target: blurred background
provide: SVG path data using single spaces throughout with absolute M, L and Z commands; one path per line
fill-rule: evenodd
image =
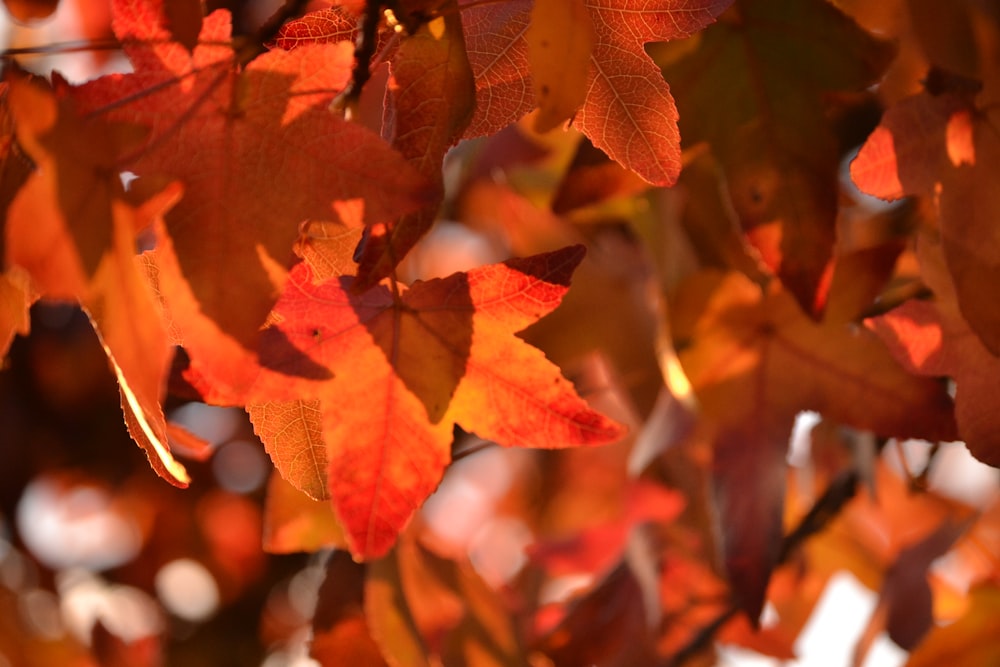
M 718 609 L 727 592 L 711 570 L 711 553 L 674 553 L 711 531 L 701 488 L 706 458 L 695 449 L 670 458 L 664 443 L 685 439 L 682 396 L 664 396 L 656 341 L 661 314 L 655 293 L 675 285 L 699 260 L 677 223 L 686 187 L 651 193 L 572 132 L 542 138 L 512 127 L 494 137 L 461 145 L 445 163 L 452 199 L 443 221 L 401 268 L 409 281 L 585 241 L 591 247 L 563 307 L 524 335 L 559 365 L 596 408 L 632 426 L 635 437 L 612 447 L 556 453 L 502 450 L 459 432 L 454 451 L 459 459 L 412 528 L 439 553 L 470 560 L 478 576 L 496 591 L 529 591 L 554 607 L 603 585 L 609 564 L 624 561 L 633 524 L 657 523 L 644 539 L 663 549 L 669 567 L 643 581 L 643 567 L 630 563 L 637 585 L 618 587 L 612 603 L 664 616 L 660 650 L 683 645 Z M 0 372 L 0 667 L 127 665 L 308 667 L 306 645 L 329 553 L 274 555 L 261 547 L 280 543 L 269 525 L 265 497 L 283 488 L 242 410 L 210 407 L 172 395 L 167 416 L 211 443 L 211 458 L 183 461 L 194 481 L 188 490 L 175 489 L 158 479 L 124 427 L 115 380 L 87 318 L 77 307 L 41 302 L 31 309 L 31 336 L 16 338 Z M 900 551 L 911 517 L 978 511 L 980 553 L 995 553 L 1000 540 L 996 471 L 974 462 L 959 442 L 939 449 L 928 486 L 936 496 L 926 507 L 906 494 L 904 480 L 924 468 L 927 443 L 893 443 L 876 456 L 884 517 L 870 498 L 860 498 L 815 550 L 848 553 L 855 560 L 824 579 L 794 578 L 796 560 L 778 572 L 763 622 L 767 638 L 750 640 L 746 629 L 720 634 L 715 665 L 850 665 L 858 641 L 867 641 L 868 667 L 902 666 L 908 656 L 871 620 L 879 605 L 878 587 Z M 61 0 L 54 16 L 32 25 L 13 23 L 0 11 L 3 49 L 111 39 L 109 7 L 98 0 Z M 844 447 L 813 414 L 802 414 L 791 445 L 788 526 L 802 517 L 827 481 L 824 456 L 842 463 Z M 24 56 L 21 64 L 43 74 L 56 69 L 73 82 L 129 67 L 115 49 Z M 976 566 L 960 554 L 934 561 L 935 593 L 945 615 L 956 619 Z M 614 644 L 650 621 L 640 615 L 608 618 L 578 651 L 621 656 L 629 650 Z M 237 34 L 253 33 L 281 1 L 207 2 L 208 9 L 230 8 Z M 842 186 L 852 214 L 865 221 L 886 212 L 880 203 L 859 196 L 845 176 Z M 565 555 L 579 535 L 598 535 L 618 548 L 589 563 L 584 549 Z M 736 644 L 776 650 L 793 646 L 798 660 L 766 658 Z M 368 92 L 369 125 L 380 117 L 377 75 Z M 571 188 L 559 188 L 571 162 L 584 177 Z M 662 483 L 654 493 L 635 482 L 639 470 Z M 684 526 L 674 524 L 683 504 L 668 486 L 681 492 L 687 504 Z M 778 606 L 800 597 L 810 600 L 801 610 Z M 870 109 L 861 137 L 877 122 L 877 110 Z M 593 199 L 552 199 L 555 190 Z M 548 567 L 544 584 L 529 579 Z M 620 535 L 599 531 L 620 524 Z M 802 631 L 781 638 L 787 626 Z

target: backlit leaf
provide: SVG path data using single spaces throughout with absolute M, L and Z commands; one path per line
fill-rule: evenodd
M 949 118 L 967 108 L 967 104 L 958 95 L 948 94 L 935 97 L 923 94 L 905 99 L 886 111 L 879 126 L 874 130 L 851 163 L 851 176 L 858 187 L 868 194 L 888 200 L 898 199 L 906 194 L 931 196 L 949 160 L 949 151 L 945 131 Z
M 278 295 L 299 224 L 307 219 L 330 219 L 335 200 L 361 198 L 366 220 L 382 220 L 424 201 L 423 180 L 374 134 L 335 115 L 327 107 L 351 77 L 352 49 L 347 43 L 303 46 L 290 52 L 272 50 L 241 68 L 230 42 L 229 13 L 220 10 L 205 18 L 198 46 L 191 53 L 172 39 L 161 18 L 158 0 L 118 0 L 115 4 L 115 30 L 133 64 L 135 73 L 103 77 L 70 92 L 87 110 L 102 117 L 138 123 L 151 128 L 151 135 L 127 166 L 138 174 L 166 174 L 184 183 L 185 197 L 167 216 L 160 233 L 160 288 L 192 357 L 211 380 L 238 389 L 243 381 L 240 371 L 255 347 L 256 333 Z
M 323 441 L 320 404 L 317 399 L 267 402 L 248 405 L 247 409 L 256 431 L 280 474 L 308 497 L 319 500 L 328 498 L 327 481 L 327 471 L 328 463 L 326 446 Z
M 574 247 L 543 255 L 490 266 L 442 279 L 416 283 L 396 297 L 383 285 L 357 296 L 346 289 L 349 279 L 331 279 L 316 285 L 306 264 L 297 265 L 274 312 L 275 323 L 265 331 L 261 356 L 265 366 L 251 394 L 282 400 L 317 398 L 320 403 L 322 431 L 329 463 L 328 486 L 338 516 L 347 531 L 353 553 L 363 558 L 383 555 L 412 514 L 437 485 L 449 460 L 453 424 L 504 445 L 551 448 L 611 442 L 622 434 L 621 427 L 588 408 L 561 374 L 540 352 L 512 335 L 556 307 L 568 287 L 570 275 L 583 256 L 583 248 Z M 331 378 L 318 382 L 297 378 L 298 353 L 290 361 L 265 345 L 277 334 L 317 365 L 330 370 Z M 283 421 L 256 429 L 281 432 Z
M 468 124 L 473 110 L 475 90 L 462 31 L 462 23 L 455 14 L 449 12 L 423 25 L 398 46 L 391 62 L 385 114 L 383 120 L 383 133 L 391 137 L 393 146 L 434 186 L 434 195 L 424 207 L 413 213 L 368 229 L 358 252 L 358 268 L 355 289 L 368 288 L 389 275 L 412 247 L 433 226 L 444 192 L 442 165 L 445 153 L 460 139 Z M 454 9 L 457 5 L 447 4 L 446 8 Z
M 532 7 L 531 20 L 526 36 L 533 89 L 535 93 L 539 113 L 535 120 L 535 130 L 545 132 L 572 118 L 586 98 L 588 77 L 593 39 L 593 27 L 584 0 L 536 0 Z
M 133 439 L 145 450 L 153 468 L 168 481 L 181 486 L 188 484 L 187 472 L 170 454 L 167 424 L 160 405 L 172 354 L 157 304 L 135 252 L 135 231 L 161 216 L 177 199 L 181 190 L 172 186 L 138 206 L 130 204 L 114 166 L 122 138 L 134 139 L 134 129 L 79 117 L 69 101 L 58 101 L 45 82 L 14 73 L 11 85 L 11 108 L 18 123 L 19 140 L 38 167 L 10 206 L 7 224 L 7 260 L 25 268 L 43 296 L 78 300 L 89 314 L 119 381 L 125 420 Z
M 311 12 L 302 18 L 287 22 L 281 29 L 272 46 L 289 51 L 303 45 L 354 40 L 358 19 L 340 5 Z
M 910 300 L 885 315 L 867 320 L 866 324 L 880 336 L 899 361 L 912 371 L 922 375 L 951 377 L 956 381 L 955 410 L 959 437 L 965 441 L 971 453 L 980 460 L 994 466 L 1000 465 L 1000 418 L 991 403 L 992 389 L 1000 369 L 1000 360 L 990 352 L 970 328 L 959 310 L 955 291 L 944 264 L 941 247 L 931 243 L 929 238 L 922 236 L 920 244 L 921 271 L 935 295 L 935 301 Z
M 586 99 L 573 122 L 599 149 L 649 182 L 660 186 L 674 183 L 681 168 L 676 109 L 667 84 L 643 48 L 646 43 L 687 37 L 710 23 L 732 0 L 659 0 L 652 2 L 589 0 L 584 2 L 594 31 Z M 475 4 L 462 12 L 471 66 L 476 78 L 477 107 L 467 137 L 491 134 L 519 119 L 537 104 L 529 79 L 530 68 L 527 39 L 532 4 L 526 0 L 514 0 L 510 2 Z

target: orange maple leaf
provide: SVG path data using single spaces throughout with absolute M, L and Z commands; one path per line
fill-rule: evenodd
M 572 122 L 597 146 L 618 162 L 654 185 L 673 185 L 680 171 L 680 142 L 675 104 L 663 75 L 643 49 L 646 42 L 675 40 L 693 34 L 713 21 L 733 0 L 656 0 L 652 2 L 588 0 L 584 3 L 593 27 L 593 40 L 586 86 L 586 99 Z M 501 3 L 475 3 L 462 11 L 470 63 L 476 79 L 477 108 L 466 136 L 491 135 L 534 109 L 537 99 L 531 84 L 527 36 L 532 8 L 530 0 L 515 0 Z
M 108 76 L 67 91 L 91 114 L 150 127 L 149 138 L 123 166 L 142 176 L 163 174 L 183 182 L 185 195 L 159 227 L 160 287 L 191 356 L 216 358 L 219 375 L 238 387 L 240 366 L 252 356 L 257 332 L 279 293 L 299 225 L 303 220 L 334 218 L 333 204 L 340 200 L 361 200 L 366 222 L 391 218 L 425 202 L 425 180 L 374 133 L 329 111 L 330 103 L 349 81 L 353 57 L 349 44 L 308 45 L 290 52 L 272 50 L 243 65 L 231 40 L 229 12 L 219 10 L 204 18 L 198 45 L 191 51 L 170 39 L 162 0 L 115 0 L 113 28 L 134 66 L 134 73 Z
M 262 336 L 261 371 L 248 402 L 318 399 L 319 429 L 327 459 L 327 487 L 354 554 L 368 559 L 388 551 L 408 519 L 437 486 L 450 459 L 450 445 L 455 424 L 505 446 L 553 448 L 610 442 L 622 436 L 624 428 L 589 408 L 543 353 L 513 335 L 556 307 L 568 288 L 570 275 L 585 253 L 577 246 L 550 253 L 490 266 L 412 285 L 395 293 L 383 284 L 357 296 L 350 291 L 350 277 L 333 278 L 316 283 L 308 263 L 297 264 Z M 283 432 L 283 425 L 272 420 L 299 419 L 297 410 L 256 409 L 251 405 L 250 414 L 261 437 Z M 300 368 L 302 360 L 330 371 L 330 377 L 316 381 Z M 316 481 L 307 473 L 290 478 L 300 488 Z
M 912 372 L 928 376 L 949 376 L 956 381 L 955 406 L 958 434 L 976 458 L 990 465 L 1000 466 L 1000 417 L 992 404 L 992 393 L 1000 367 L 1000 359 L 993 355 L 971 329 L 961 314 L 954 285 L 946 269 L 942 246 L 922 235 L 918 246 L 922 274 L 936 296 L 933 301 L 910 300 L 885 315 L 866 320 L 866 325 L 880 336 L 897 359 Z
M 59 101 L 45 81 L 11 71 L 10 106 L 17 124 L 19 143 L 38 166 L 13 200 L 8 212 L 6 260 L 25 269 L 43 296 L 79 301 L 89 315 L 118 379 L 126 422 L 133 438 L 146 452 L 153 469 L 170 482 L 184 487 L 189 480 L 186 471 L 171 455 L 169 444 L 172 427 L 167 424 L 160 404 L 173 352 L 156 302 L 136 257 L 136 230 L 156 219 L 179 197 L 179 189 L 174 185 L 137 206 L 130 201 L 136 193 L 126 193 L 115 166 L 121 139 L 130 139 L 136 128 L 107 124 L 101 119 L 82 119 L 68 100 Z
M 1000 353 L 1000 315 L 993 297 L 982 285 L 995 284 L 1000 275 L 1000 244 L 995 233 L 995 222 L 1000 212 L 1000 191 L 996 186 L 996 166 L 1000 161 L 1000 140 L 995 129 L 1000 121 L 1000 111 L 977 81 L 959 79 L 949 82 L 950 87 L 936 95 L 925 92 L 900 101 L 886 112 L 880 124 L 871 134 L 851 165 L 851 174 L 858 187 L 869 194 L 890 200 L 906 195 L 927 196 L 937 203 L 944 252 L 961 315 L 993 355 Z

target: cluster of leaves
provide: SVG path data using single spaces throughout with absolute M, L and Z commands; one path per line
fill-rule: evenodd
M 89 316 L 116 376 L 127 428 L 160 476 L 181 487 L 190 481 L 175 452 L 206 453 L 208 445 L 164 417 L 168 387 L 208 403 L 244 408 L 277 471 L 268 490 L 266 547 L 281 552 L 335 547 L 314 621 L 312 655 L 323 664 L 482 664 L 665 664 L 697 655 L 715 637 L 785 659 L 832 574 L 847 568 L 881 595 L 857 658 L 883 628 L 922 665 L 962 643 L 973 665 L 988 659 L 989 615 L 997 603 L 997 570 L 971 565 L 992 551 L 996 508 L 975 511 L 928 489 L 911 497 L 877 454 L 889 440 L 964 441 L 976 459 L 1000 465 L 990 387 L 1000 348 L 1000 326 L 990 291 L 1000 253 L 993 227 L 1000 201 L 991 184 L 999 163 L 1000 19 L 987 3 L 896 0 L 885 14 L 848 0 L 528 0 L 340 3 L 295 18 L 293 1 L 254 37 L 234 37 L 227 10 L 202 14 L 199 0 L 112 0 L 114 34 L 133 70 L 77 84 L 34 76 L 7 62 L 2 102 L 0 352 L 29 327 L 29 307 L 40 298 L 78 302 Z M 504 501 L 537 541 L 517 579 L 484 582 L 488 567 L 443 538 L 418 511 L 439 485 L 472 434 L 505 448 L 504 466 L 521 471 Z M 481 233 L 499 257 L 461 272 L 426 270 L 444 212 Z M 813 494 L 786 484 L 789 437 L 803 410 L 822 416 L 811 435 Z M 927 582 L 928 567 L 946 552 L 967 563 L 972 593 Z M 863 143 L 849 170 L 856 189 L 903 204 L 872 214 L 839 178 L 841 160 Z M 583 574 L 591 585 L 572 599 L 549 604 L 546 586 Z M 569 452 L 515 465 L 519 447 Z M 777 624 L 756 627 L 766 599 L 779 612 Z M 587 403 L 545 353 L 576 374 Z M 7 3 L 13 13 L 32 19 L 39 3 Z M 962 618 L 931 633 L 934 618 Z M 931 605 L 960 599 L 945 615 Z M 460 164 L 446 180 L 445 156 Z

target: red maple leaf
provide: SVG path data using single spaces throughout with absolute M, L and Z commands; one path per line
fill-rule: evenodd
M 172 39 L 165 23 L 162 0 L 115 0 L 113 26 L 135 69 L 133 74 L 108 76 L 68 91 L 90 114 L 150 127 L 149 139 L 122 166 L 142 176 L 165 175 L 184 183 L 184 198 L 166 215 L 158 246 L 161 290 L 191 355 L 214 361 L 203 370 L 238 387 L 241 377 L 238 371 L 254 349 L 257 332 L 280 291 L 300 222 L 309 219 L 334 219 L 333 204 L 340 200 L 360 200 L 366 222 L 390 218 L 425 202 L 425 180 L 375 134 L 330 112 L 329 104 L 351 78 L 352 50 L 348 44 L 308 45 L 291 52 L 275 51 L 260 55 L 244 67 L 230 37 L 229 12 L 216 11 L 204 19 L 198 44 L 191 52 Z
M 571 122 L 614 159 L 655 185 L 672 185 L 680 170 L 680 153 L 676 106 L 657 65 L 645 54 L 644 43 L 687 37 L 713 21 L 733 0 L 659 0 L 652 5 L 635 3 L 585 2 L 586 19 L 569 10 L 556 16 L 568 24 L 542 26 L 547 32 L 533 41 L 551 41 L 552 35 L 570 35 L 593 29 L 589 58 L 577 58 L 578 44 L 564 44 L 572 60 L 586 69 L 582 73 L 569 69 L 561 74 L 568 80 L 584 80 L 586 100 Z M 542 91 L 540 96 L 533 90 L 532 73 L 540 67 L 553 78 L 554 63 L 531 60 L 556 58 L 552 52 L 562 44 L 550 44 L 532 59 L 529 53 L 529 31 L 533 4 L 528 0 L 516 0 L 500 3 L 477 3 L 460 9 L 467 53 L 476 83 L 476 110 L 464 137 L 492 135 L 530 112 L 541 99 L 545 107 L 552 91 Z M 284 48 L 349 39 L 352 33 L 343 11 L 321 10 L 288 25 L 275 43 Z
M 556 307 L 568 288 L 570 275 L 583 256 L 580 246 L 512 261 L 417 284 L 395 293 L 382 284 L 358 296 L 349 291 L 350 278 L 333 278 L 315 283 L 309 263 L 296 265 L 262 338 L 261 371 L 250 400 L 317 400 L 319 430 L 328 463 L 326 485 L 355 556 L 370 558 L 385 553 L 416 509 L 436 487 L 450 459 L 450 446 L 455 423 L 501 445 L 551 448 L 611 442 L 621 436 L 624 428 L 590 409 L 544 354 L 513 335 Z M 251 416 L 261 437 L 283 432 L 285 421 L 300 422 L 298 410 L 282 410 L 272 403 L 265 411 L 251 406 Z M 312 472 L 298 473 L 285 465 L 279 451 L 276 462 L 299 488 L 316 483 Z M 298 367 L 303 358 L 331 372 L 328 378 L 310 381 Z M 297 354 L 286 356 L 289 343 Z

